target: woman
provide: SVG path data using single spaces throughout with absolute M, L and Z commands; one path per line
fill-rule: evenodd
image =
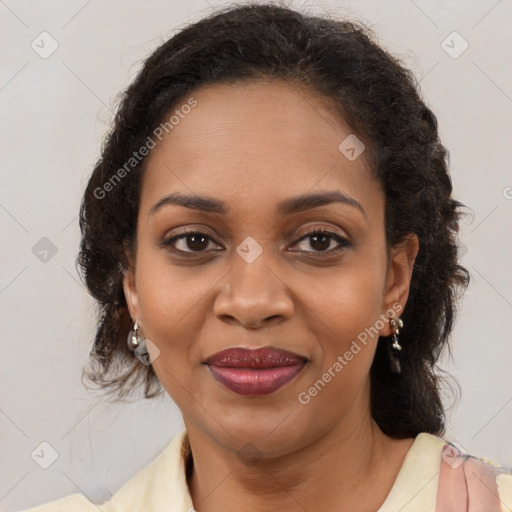
M 122 99 L 114 125 L 84 195 L 80 219 L 82 242 L 78 260 L 89 290 L 102 307 L 88 376 L 111 393 L 126 396 L 142 382 L 146 398 L 156 396 L 163 388 L 181 409 L 186 427 L 155 460 L 99 507 L 103 511 L 178 511 L 273 510 L 400 511 L 508 510 L 512 505 L 512 471 L 467 454 L 443 440 L 445 421 L 435 367 L 453 327 L 457 298 L 470 279 L 466 270 L 457 263 L 457 235 L 461 204 L 453 199 L 446 152 L 438 137 L 436 118 L 419 96 L 411 73 L 375 43 L 360 24 L 304 15 L 287 8 L 261 4 L 227 8 L 182 30 L 152 54 Z M 32 510 L 92 511 L 99 508 L 78 493 Z

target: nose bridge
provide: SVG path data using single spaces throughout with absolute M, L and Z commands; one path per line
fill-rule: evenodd
M 276 266 L 271 264 L 272 255 L 270 249 L 264 247 L 251 237 L 247 237 L 236 249 L 236 253 L 233 256 L 233 266 L 231 271 L 227 274 L 222 288 L 216 299 L 214 309 L 217 316 L 221 317 L 235 319 L 246 326 L 258 326 L 262 322 L 272 317 L 282 317 L 289 316 L 293 310 L 293 305 L 291 299 L 287 293 L 285 285 L 271 268 Z

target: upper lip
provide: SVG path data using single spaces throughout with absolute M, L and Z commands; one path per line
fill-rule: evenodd
M 235 347 L 223 350 L 214 354 L 204 361 L 205 363 L 213 366 L 233 368 L 251 368 L 256 369 L 289 366 L 305 363 L 308 359 L 292 352 L 272 347 L 265 347 L 257 349 L 251 349 L 240 347 Z

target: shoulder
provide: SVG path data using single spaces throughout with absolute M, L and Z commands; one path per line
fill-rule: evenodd
M 512 469 L 501 466 L 493 461 L 469 454 L 461 448 L 437 435 L 423 432 L 417 435 L 405 458 L 394 484 L 387 498 L 378 512 L 395 512 L 399 509 L 403 512 L 440 512 L 462 510 L 469 512 L 483 511 L 488 512 L 510 512 L 512 503 Z
M 117 491 L 108 501 L 101 504 L 95 504 L 82 494 L 75 493 L 60 499 L 33 508 L 27 509 L 21 512 L 96 512 L 99 508 L 104 512 L 134 512 L 150 510 L 161 510 L 175 511 L 187 510 L 186 506 L 191 505 L 185 474 L 185 460 L 188 448 L 188 439 L 186 430 L 182 430 L 172 440 L 160 454 Z
M 512 505 L 512 468 L 505 467 L 492 460 L 468 453 L 456 443 L 449 442 L 435 436 L 427 435 L 436 439 L 431 443 L 439 445 L 437 440 L 442 440 L 439 465 L 439 478 L 437 494 L 437 506 L 444 510 L 456 509 L 458 503 L 467 503 L 471 505 L 469 509 L 480 506 L 484 510 L 491 512 L 502 512 Z

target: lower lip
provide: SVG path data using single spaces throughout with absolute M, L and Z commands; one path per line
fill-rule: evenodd
M 262 395 L 269 394 L 274 392 L 295 378 L 305 365 L 304 363 L 299 363 L 301 364 L 273 368 L 257 369 L 235 368 L 220 367 L 209 365 L 210 370 L 213 375 L 219 382 L 232 391 L 242 395 Z

